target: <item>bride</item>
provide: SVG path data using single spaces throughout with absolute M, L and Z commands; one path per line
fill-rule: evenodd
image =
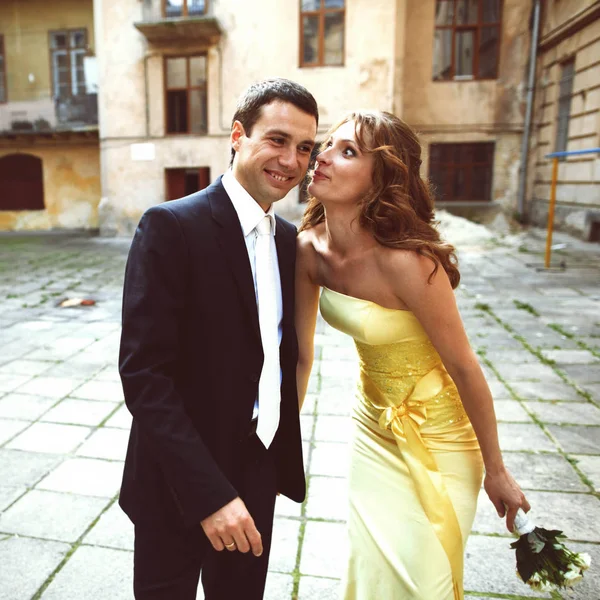
M 297 376 L 300 403 L 305 396 L 313 358 L 313 342 L 318 306 L 326 322 L 354 338 L 360 362 L 360 381 L 353 411 L 354 428 L 349 475 L 350 516 L 348 522 L 350 553 L 344 584 L 344 600 L 456 600 L 463 598 L 463 553 L 475 513 L 484 468 L 484 489 L 511 532 L 518 507 L 528 511 L 529 503 L 502 461 L 491 393 L 464 331 L 453 292 L 460 279 L 453 247 L 441 241 L 433 222 L 433 203 L 426 183 L 420 178 L 421 148 L 414 131 L 394 115 L 382 112 L 353 112 L 331 129 L 319 155 L 308 191 L 311 197 L 298 235 L 296 320 L 300 354 Z

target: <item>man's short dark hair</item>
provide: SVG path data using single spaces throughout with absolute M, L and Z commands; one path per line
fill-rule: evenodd
M 237 107 L 232 119 L 232 126 L 235 121 L 239 121 L 243 125 L 246 135 L 251 135 L 254 126 L 262 114 L 262 107 L 276 101 L 286 102 L 292 104 L 302 111 L 314 117 L 318 126 L 319 116 L 317 102 L 310 92 L 303 86 L 290 80 L 281 78 L 275 78 L 260 81 L 251 85 L 238 100 Z M 230 165 L 234 163 L 235 151 L 232 147 Z

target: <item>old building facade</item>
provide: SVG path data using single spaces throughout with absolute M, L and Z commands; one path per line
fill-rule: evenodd
M 0 229 L 71 227 L 99 228 L 104 234 L 130 234 L 146 207 L 201 189 L 228 167 L 230 121 L 238 95 L 254 80 L 272 76 L 289 77 L 307 86 L 317 98 L 321 115 L 319 139 L 342 114 L 354 108 L 375 108 L 394 112 L 416 128 L 424 144 L 423 174 L 435 184 L 437 205 L 485 220 L 500 211 L 516 212 L 534 0 L 128 0 L 64 0 L 53 2 L 9 0 L 0 4 L 0 145 Z M 600 77 L 592 68 L 594 30 L 598 33 L 598 1 L 562 0 L 543 4 L 529 162 L 526 209 L 535 220 L 542 221 L 548 197 L 544 140 L 553 138 L 559 112 L 548 100 L 550 90 L 558 88 L 565 56 L 576 52 L 575 82 L 586 86 L 586 105 L 573 98 L 567 146 L 598 143 L 597 90 Z M 2 182 L 14 169 L 15 155 L 25 175 L 42 161 L 43 206 L 23 203 L 25 182 Z M 278 206 L 279 211 L 295 218 L 302 212 L 302 191 L 294 190 Z M 586 207 L 598 204 L 597 174 L 578 171 L 582 186 L 587 181 Z M 564 25 L 583 10 L 581 35 Z M 595 137 L 581 138 L 580 127 L 595 127 Z M 571 176 L 564 174 L 561 203 Z M 54 32 L 67 32 L 59 48 Z M 586 168 L 598 171 L 594 159 L 588 159 Z M 568 225 L 577 229 L 580 222 L 572 218 Z M 26 52 L 26 44 L 41 51 Z
M 586 150 L 600 147 L 600 2 L 591 0 L 549 0 L 545 3 L 537 53 L 537 71 L 535 95 L 534 126 L 528 164 L 528 208 L 531 221 L 541 225 L 547 220 L 551 178 L 551 162 L 545 156 L 553 152 Z M 591 218 L 600 225 L 600 154 L 596 153 L 568 157 L 560 162 L 557 181 L 555 222 L 558 226 L 576 232 L 582 232 L 586 238 L 600 239 L 598 227 L 591 227 Z

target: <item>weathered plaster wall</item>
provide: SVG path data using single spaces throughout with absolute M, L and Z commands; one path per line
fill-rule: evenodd
M 43 171 L 45 211 L 0 211 L 0 230 L 26 230 L 63 228 L 68 229 L 80 228 L 87 229 L 98 227 L 98 204 L 100 196 L 100 177 L 99 150 L 97 144 L 53 146 L 38 144 L 34 146 L 9 147 L 0 145 L 0 156 L 21 152 L 33 155 L 42 159 Z
M 130 234 L 145 208 L 165 200 L 164 168 L 209 166 L 213 179 L 227 168 L 229 160 L 229 129 L 237 98 L 253 81 L 272 76 L 286 77 L 304 84 L 317 98 L 321 115 L 320 138 L 329 126 L 347 111 L 359 107 L 392 109 L 394 100 L 395 49 L 397 42 L 396 0 L 357 0 L 347 4 L 345 67 L 299 68 L 299 3 L 293 2 L 231 0 L 214 2 L 214 11 L 226 31 L 218 45 L 209 49 L 187 43 L 184 48 L 176 44 L 169 48 L 155 48 L 133 27 L 133 23 L 142 19 L 142 3 L 137 0 L 96 0 L 94 6 L 100 77 L 100 118 L 102 169 L 101 227 L 105 233 Z M 163 78 L 164 55 L 194 54 L 203 51 L 208 53 L 208 136 L 164 136 L 165 126 Z M 148 142 L 154 144 L 155 159 L 147 161 L 132 161 L 130 144 Z M 297 189 L 277 204 L 278 211 L 293 216 L 299 214 Z
M 497 80 L 449 81 L 433 81 L 432 74 L 435 3 L 416 0 L 406 0 L 406 44 L 404 55 L 402 94 L 402 118 L 421 132 L 425 148 L 424 174 L 428 173 L 427 147 L 429 143 L 495 142 L 494 172 L 491 198 L 507 212 L 512 212 L 516 203 L 520 154 L 520 137 L 524 120 L 525 78 L 529 47 L 529 18 L 531 7 L 531 0 L 506 0 L 503 4 L 499 66 Z
M 573 57 L 575 67 L 568 133 L 567 150 L 582 150 L 600 146 L 600 16 L 591 22 L 585 23 L 563 40 L 553 43 L 552 38 L 568 23 L 576 24 L 578 15 L 583 15 L 594 2 L 590 0 L 557 1 L 548 2 L 542 26 L 541 51 L 538 56 L 534 128 L 530 153 L 528 192 L 530 219 L 537 224 L 544 225 L 547 220 L 552 171 L 552 161 L 544 156 L 556 150 L 559 93 L 562 64 Z M 555 219 L 556 225 L 580 234 L 583 230 L 587 211 L 600 209 L 600 155 L 593 154 L 571 157 L 559 164 Z
M 435 3 L 416 0 L 407 0 L 408 5 L 407 14 L 405 62 L 404 69 L 404 119 L 416 126 L 459 128 L 467 126 L 499 130 L 521 126 L 523 121 L 523 83 L 529 48 L 528 24 L 531 7 L 530 0 L 506 0 L 503 4 L 501 31 L 501 50 L 497 80 L 451 81 L 433 81 L 432 76 Z
M 93 15 L 93 0 L 58 0 L 50 2 L 46 0 L 1 0 L 0 5 L 0 32 L 4 38 L 6 76 L 9 102 L 27 101 L 46 98 L 52 95 L 51 64 L 49 45 L 49 32 L 54 30 L 87 28 L 88 42 L 91 49 L 95 47 Z

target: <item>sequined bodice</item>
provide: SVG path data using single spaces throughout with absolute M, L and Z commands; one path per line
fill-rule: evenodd
M 402 414 L 411 408 L 410 404 L 425 406 L 428 412 L 426 422 L 422 423 L 421 429 L 455 423 L 464 419 L 466 415 L 454 383 L 444 367 L 440 357 L 415 315 L 409 311 L 386 308 L 372 302 L 345 295 L 323 287 L 320 303 L 321 315 L 331 326 L 353 337 L 358 352 L 360 364 L 360 396 L 375 409 L 384 410 L 389 407 L 393 407 Z

